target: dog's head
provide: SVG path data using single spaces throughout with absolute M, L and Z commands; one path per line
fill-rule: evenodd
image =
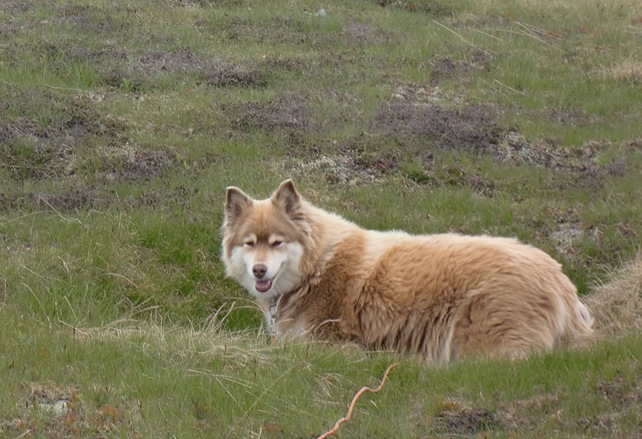
M 226 192 L 225 215 L 223 230 L 223 258 L 227 275 L 237 280 L 253 295 L 262 299 L 268 299 L 292 291 L 301 281 L 300 262 L 304 252 L 305 237 L 309 234 L 309 227 L 306 223 L 303 202 L 292 181 L 288 179 L 282 183 L 269 199 L 261 200 L 254 200 L 237 187 L 228 187 Z

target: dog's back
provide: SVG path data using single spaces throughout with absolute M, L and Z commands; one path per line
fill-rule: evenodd
M 578 300 L 575 287 L 562 272 L 558 263 L 542 251 L 512 239 L 462 236 L 451 234 L 416 236 L 399 233 L 373 232 L 359 229 L 348 235 L 332 251 L 332 255 L 304 289 L 305 300 L 292 296 L 282 301 L 282 318 L 300 328 L 304 327 L 320 338 L 334 338 L 358 343 L 370 348 L 379 348 L 418 353 L 438 363 L 447 363 L 457 358 L 472 354 L 520 356 L 536 349 L 548 349 L 560 343 L 580 341 L 591 334 L 591 319 L 584 305 Z M 367 249 L 376 249 L 377 255 L 369 254 Z M 284 322 L 283 328 L 286 332 L 290 325 Z

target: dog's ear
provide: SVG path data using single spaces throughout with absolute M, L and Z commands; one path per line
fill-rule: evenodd
M 226 189 L 226 196 L 225 211 L 227 219 L 234 219 L 240 217 L 247 208 L 252 205 L 253 200 L 240 189 L 236 187 L 231 186 Z
M 292 216 L 296 212 L 298 211 L 301 205 L 301 198 L 294 185 L 292 179 L 284 180 L 272 196 L 272 201 L 282 207 L 288 215 Z

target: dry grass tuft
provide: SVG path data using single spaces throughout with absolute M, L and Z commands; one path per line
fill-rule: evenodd
M 635 259 L 614 272 L 610 282 L 596 287 L 593 293 L 586 298 L 586 303 L 595 318 L 595 328 L 598 336 L 603 337 L 618 336 L 642 332 L 642 252 L 639 252 Z
M 571 2 L 563 0 L 555 0 L 551 1 L 545 0 L 519 0 L 517 3 L 524 7 L 541 10 L 545 9 L 558 8 L 566 10 L 582 11 L 591 10 L 598 10 L 599 7 L 604 8 L 604 3 L 600 0 L 578 0 Z M 639 5 L 639 0 L 612 0 L 608 3 L 610 8 L 622 10 L 622 9 L 634 11 Z
M 639 61 L 632 58 L 630 58 L 621 62 L 613 64 L 600 70 L 599 73 L 601 77 L 623 83 L 627 83 L 635 85 L 642 84 L 642 62 Z

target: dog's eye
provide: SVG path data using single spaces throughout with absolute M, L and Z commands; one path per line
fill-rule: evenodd
M 282 245 L 283 243 L 282 241 L 278 240 L 275 241 L 271 243 L 272 247 L 278 247 Z
M 244 246 L 252 248 L 256 245 L 255 244 L 253 241 L 246 241 L 244 244 Z

